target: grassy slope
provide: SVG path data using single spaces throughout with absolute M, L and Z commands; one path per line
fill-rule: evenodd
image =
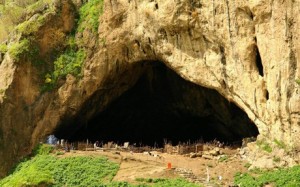
M 111 187 L 120 186 L 127 187 L 142 186 L 167 187 L 171 186 L 178 187 L 196 187 L 197 185 L 190 183 L 182 179 L 150 179 L 140 180 L 140 185 L 132 185 L 125 182 L 112 182 L 113 178 L 119 169 L 119 165 L 110 161 L 103 157 L 93 157 L 89 156 L 85 157 L 80 156 L 60 158 L 56 155 L 51 153 L 51 147 L 44 145 L 36 150 L 36 155 L 32 158 L 19 164 L 15 169 L 12 174 L 0 181 L 0 186 L 5 187 L 36 186 L 49 186 L 58 187 L 67 186 L 74 187 L 72 186 L 81 187 L 106 186 Z
M 240 186 L 241 187 L 259 187 L 263 186 L 267 184 L 272 184 L 272 186 L 285 187 L 299 187 L 300 185 L 300 166 L 295 166 L 291 168 L 281 168 L 276 170 L 270 171 L 265 170 L 265 171 L 257 169 L 251 171 L 251 170 L 247 173 L 240 173 L 236 174 L 235 179 L 235 184 Z

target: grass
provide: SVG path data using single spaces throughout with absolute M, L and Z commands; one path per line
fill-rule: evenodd
M 119 165 L 110 161 L 106 158 L 102 157 L 83 156 L 63 157 L 58 157 L 54 152 L 52 146 L 42 144 L 38 146 L 33 152 L 33 157 L 25 160 L 19 164 L 17 166 L 10 175 L 0 181 L 0 187 L 7 187 L 40 186 L 65 187 L 63 186 L 76 187 L 84 187 L 88 186 L 103 187 L 153 187 L 193 187 L 200 186 L 181 179 L 137 179 L 137 184 L 131 184 L 127 182 L 113 182 L 112 180 L 119 168 Z
M 276 139 L 274 139 L 274 143 L 280 148 L 286 150 L 287 147 L 284 142 L 280 141 Z
M 224 162 L 228 160 L 230 158 L 226 155 L 224 155 L 219 158 L 219 162 Z
M 282 187 L 298 187 L 300 183 L 300 166 L 295 166 L 291 168 L 281 168 L 276 170 L 270 171 L 264 170 L 266 171 L 260 170 L 259 172 L 255 172 L 251 171 L 247 173 L 237 173 L 235 176 L 234 181 L 235 185 L 237 185 L 241 187 L 259 187 L 263 186 L 267 184 L 272 184 L 273 186 Z
M 100 186 L 105 184 L 109 184 L 114 176 L 118 170 L 119 166 L 115 163 L 109 161 L 103 157 L 84 157 L 80 156 L 74 157 L 58 158 L 57 156 L 50 154 L 51 148 L 48 146 L 42 146 L 37 149 L 36 152 L 37 155 L 31 159 L 21 163 L 17 166 L 12 174 L 0 181 L 0 186 L 4 187 L 8 187 L 15 186 L 13 187 L 26 186 L 37 186 L 41 185 L 57 187 L 68 186 L 76 186 L 80 187 L 89 186 Z
M 269 153 L 271 153 L 273 150 L 269 143 L 263 140 L 257 140 L 256 143 L 260 148 L 261 149 Z

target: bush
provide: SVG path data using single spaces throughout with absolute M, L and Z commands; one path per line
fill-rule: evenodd
M 43 86 L 44 91 L 50 90 L 54 88 L 60 78 L 65 78 L 67 74 L 72 74 L 73 76 L 78 77 L 81 75 L 81 68 L 86 56 L 85 51 L 81 49 L 77 51 L 74 49 L 70 49 L 70 48 L 64 52 L 66 53 L 61 54 L 54 63 L 54 71 L 51 73 L 47 73 L 45 76 L 45 83 L 44 88 Z
M 296 79 L 296 82 L 299 86 L 300 84 L 300 79 Z
M 45 20 L 44 16 L 40 15 L 35 19 L 26 21 L 20 24 L 16 27 L 17 31 L 24 34 L 25 35 L 29 35 L 37 31 L 38 31 L 39 28 L 44 24 Z
M 81 7 L 79 11 L 80 17 L 79 21 L 78 22 L 78 31 L 81 32 L 86 29 L 89 29 L 96 34 L 99 26 L 99 17 L 103 12 L 103 0 L 90 0 L 90 1 Z
M 6 53 L 7 51 L 7 45 L 5 44 L 0 44 L 0 53 Z
M 39 145 L 35 147 L 33 151 L 34 155 L 47 155 L 51 153 L 54 149 L 54 147 L 50 145 L 46 144 L 39 144 Z
M 13 43 L 12 45 L 8 47 L 8 51 L 11 57 L 16 60 L 18 61 L 22 54 L 23 55 L 25 53 L 29 52 L 30 48 L 30 41 L 28 39 L 24 39 L 22 40 L 17 43 Z

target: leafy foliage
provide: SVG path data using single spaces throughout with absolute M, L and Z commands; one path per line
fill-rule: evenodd
M 259 187 L 263 186 L 267 184 L 272 184 L 273 186 L 284 187 L 295 187 L 299 186 L 300 182 L 300 166 L 295 166 L 291 168 L 282 168 L 277 170 L 271 171 L 262 171 L 258 173 L 260 174 L 256 173 L 255 175 L 251 173 L 247 173 L 241 174 L 243 173 L 237 173 L 235 176 L 235 181 L 234 179 L 235 184 L 240 186 L 241 187 Z
M 6 53 L 8 49 L 7 50 L 7 45 L 5 44 L 0 44 L 0 53 Z
M 36 18 L 37 19 L 25 21 L 17 26 L 16 28 L 18 32 L 22 33 L 26 35 L 29 35 L 37 31 L 38 31 L 38 29 L 42 26 L 45 21 L 45 20 L 44 16 L 40 15 Z
M 33 151 L 34 155 L 47 155 L 51 153 L 54 149 L 54 147 L 50 145 L 46 144 L 39 144 L 39 145 L 35 147 Z
M 18 59 L 20 58 L 22 54 L 27 53 L 30 51 L 30 41 L 28 39 L 24 39 L 17 43 L 13 43 L 10 47 L 9 45 L 8 51 L 12 58 L 16 60 L 20 60 Z
M 50 5 L 51 1 L 52 0 L 5 0 L 0 6 L 0 42 L 5 41 L 10 33 L 15 29 L 15 26 L 24 21 L 26 17 L 26 14 L 35 12 L 35 11 L 40 9 L 41 6 L 45 7 L 46 4 Z M 34 28 L 36 26 L 34 22 L 30 21 L 24 29 L 21 29 L 26 32 L 27 32 Z M 33 24 L 33 28 L 30 27 L 30 24 Z M 26 31 L 26 27 L 31 29 L 27 30 Z
M 64 78 L 66 75 L 71 74 L 78 77 L 81 73 L 81 68 L 84 60 L 86 56 L 85 51 L 82 49 L 77 50 L 70 48 L 60 55 L 54 63 L 54 71 L 45 75 L 45 84 L 46 84 L 44 88 L 46 90 L 50 90 L 54 88 L 57 82 L 60 78 Z
M 78 31 L 81 32 L 86 29 L 89 29 L 93 31 L 93 32 L 97 32 L 97 30 L 99 26 L 99 20 L 98 22 L 99 17 L 103 12 L 103 0 L 90 0 L 90 1 L 80 8 L 79 15 L 80 13 L 80 18 L 78 22 L 79 28 L 78 26 Z

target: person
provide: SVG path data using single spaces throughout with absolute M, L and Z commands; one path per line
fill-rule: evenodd
M 96 141 L 94 144 L 94 151 L 96 151 L 96 150 L 99 146 L 99 141 Z

